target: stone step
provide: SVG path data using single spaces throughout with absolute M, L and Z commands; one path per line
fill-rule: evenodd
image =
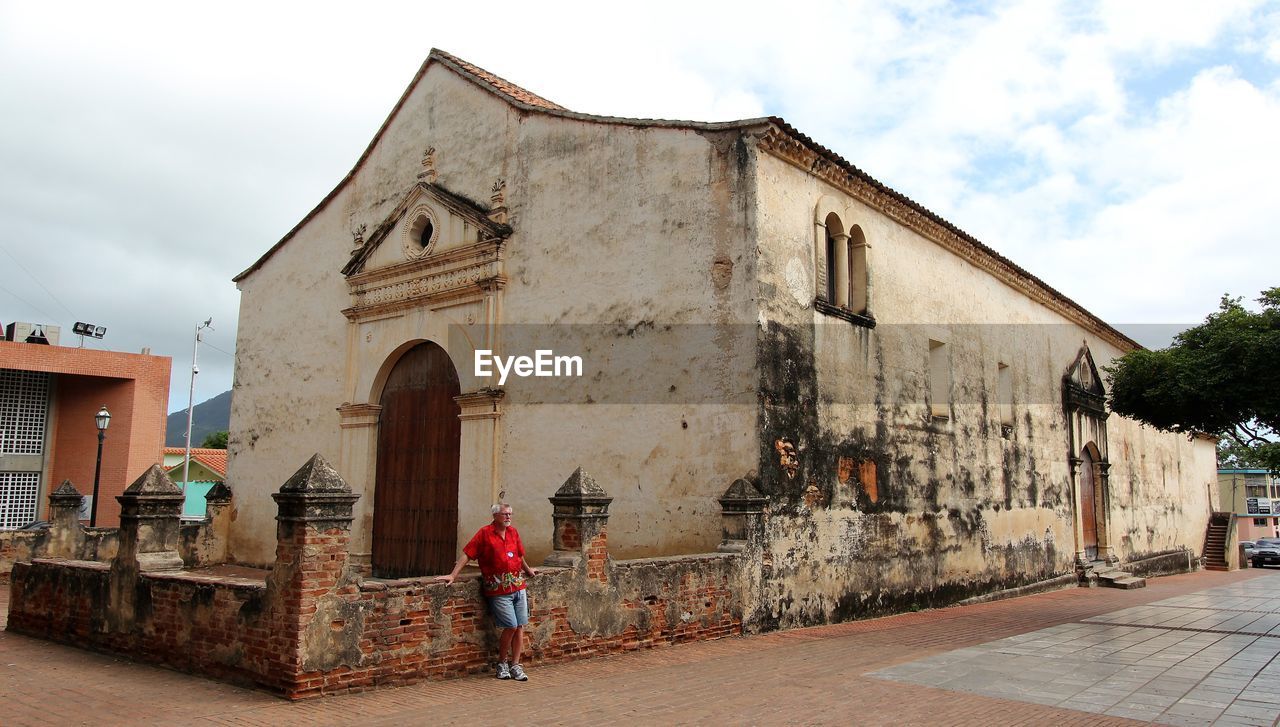
M 1224 563 L 1216 563 L 1206 562 L 1205 566 L 1205 570 L 1220 571 L 1225 571 L 1229 570 L 1227 565 Z
M 1100 585 L 1125 589 L 1132 589 L 1145 587 L 1146 583 L 1145 579 L 1133 575 L 1116 567 L 1103 565 L 1094 569 L 1093 573 Z
M 1126 576 L 1107 580 L 1107 584 L 1111 587 L 1123 589 L 1134 589 L 1146 587 L 1146 582 L 1144 578 L 1128 575 Z

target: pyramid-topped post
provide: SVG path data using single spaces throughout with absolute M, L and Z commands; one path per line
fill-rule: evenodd
M 758 527 L 768 500 L 756 488 L 748 479 L 739 479 L 734 481 L 719 499 L 722 509 L 722 541 L 718 548 L 719 552 L 741 552 L 745 547 L 752 533 Z
M 154 464 L 117 498 L 121 508 L 117 561 L 136 561 L 138 572 L 180 570 L 183 564 L 179 551 L 180 516 L 184 499 L 183 493 L 170 479 L 160 465 Z
M 577 567 L 585 563 L 589 577 L 599 580 L 606 579 L 608 509 L 612 499 L 596 481 L 579 466 L 550 499 L 553 509 L 553 551 L 545 561 L 546 566 Z
M 278 532 L 289 527 L 291 523 L 305 523 L 319 530 L 335 528 L 349 529 L 352 518 L 352 504 L 359 498 L 341 476 L 318 452 L 289 478 L 272 497 L 278 504 Z
M 60 486 L 49 495 L 49 518 L 50 522 L 49 537 L 44 553 L 46 557 L 72 559 L 77 557 L 81 549 L 84 532 L 78 516 L 84 497 L 69 480 L 64 480 Z
M 205 495 L 206 505 L 206 517 L 208 521 L 208 531 L 211 536 L 207 544 L 209 562 L 216 563 L 225 562 L 227 557 L 227 546 L 231 529 L 233 492 L 224 482 L 216 482 Z
M 272 495 L 277 504 L 277 551 L 269 584 L 283 599 L 291 618 L 298 619 L 314 607 L 315 600 L 333 591 L 344 577 L 349 557 L 349 542 L 354 502 L 359 498 L 335 469 L 317 452 Z

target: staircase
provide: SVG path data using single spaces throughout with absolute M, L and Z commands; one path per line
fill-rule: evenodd
M 1229 523 L 1230 513 L 1214 512 L 1210 518 L 1207 530 L 1203 555 L 1206 570 L 1227 571 L 1229 568 L 1225 557 L 1226 553 L 1226 543 Z

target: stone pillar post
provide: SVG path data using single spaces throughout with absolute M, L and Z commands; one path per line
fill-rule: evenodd
M 377 404 L 353 404 L 347 403 L 338 408 L 339 420 L 340 448 L 336 468 L 344 478 L 350 477 L 352 482 L 365 482 L 366 491 L 371 491 L 376 478 L 377 437 L 381 406 Z M 353 562 L 359 562 L 367 575 L 370 571 L 369 566 L 371 558 L 371 533 L 367 527 L 354 533 L 349 548 Z M 353 510 L 353 521 L 372 522 L 372 500 L 367 498 L 362 502 L 358 501 Z
M 595 481 L 579 467 L 549 500 L 553 506 L 553 552 L 544 560 L 544 565 L 585 569 L 588 578 L 603 582 L 608 580 L 607 522 L 609 505 L 612 499 Z
M 869 247 L 863 235 L 859 235 L 851 244 L 851 267 L 852 271 L 850 308 L 855 312 L 866 315 L 871 315 L 870 302 L 870 288 Z
M 827 229 L 823 221 L 815 220 L 814 227 L 815 290 L 815 297 L 826 301 L 828 297 L 827 278 L 830 263 L 827 259 L 827 247 L 826 243 Z M 830 304 L 835 304 L 835 300 L 828 300 Z
M 1075 546 L 1075 564 L 1077 571 L 1083 571 L 1089 564 L 1084 547 L 1083 527 L 1081 519 L 1082 503 L 1080 492 L 1081 483 L 1079 478 L 1082 461 L 1079 457 L 1071 456 L 1069 460 L 1069 479 L 1071 486 L 1072 509 L 1075 514 L 1072 522 Z
M 269 579 L 287 612 L 296 617 L 314 612 L 314 601 L 320 596 L 333 591 L 343 577 L 349 558 L 348 551 L 353 505 L 359 497 L 324 458 L 316 454 L 272 495 L 278 506 L 276 559 Z
M 118 551 L 111 563 L 109 577 L 109 602 L 107 620 L 109 628 L 116 632 L 130 632 L 133 628 L 137 618 L 136 599 L 138 579 L 141 573 L 182 570 L 183 562 L 179 551 L 180 517 L 184 496 L 159 465 L 155 463 L 117 498 L 121 506 Z
M 1117 565 L 1119 561 L 1111 542 L 1110 532 L 1111 508 L 1109 482 L 1109 471 L 1111 466 L 1108 461 L 1103 460 L 1094 464 L 1098 471 L 1100 496 L 1096 498 L 1095 510 L 1101 510 L 1101 517 L 1097 518 L 1096 528 L 1098 535 L 1098 558 L 1111 565 Z
M 231 506 L 233 494 L 224 482 L 217 482 L 206 494 L 206 516 L 209 521 L 207 528 L 211 536 L 207 556 L 210 563 L 226 563 L 232 511 Z
M 115 561 L 136 561 L 139 572 L 181 570 L 183 563 L 179 552 L 180 516 L 184 499 L 183 493 L 170 479 L 158 464 L 152 466 L 117 498 L 121 506 L 118 553 Z
M 738 553 L 744 550 L 752 534 L 759 526 L 767 500 L 747 479 L 738 479 L 732 483 L 719 500 L 722 506 L 722 543 L 717 547 L 720 552 Z
M 834 251 L 834 271 L 835 299 L 833 303 L 841 307 L 848 308 L 850 304 L 850 273 L 849 236 L 842 233 L 832 234 Z
M 84 537 L 84 530 L 79 520 L 78 511 L 85 497 L 68 480 L 64 480 L 60 486 L 48 496 L 50 526 L 42 557 L 73 559 L 80 558 Z

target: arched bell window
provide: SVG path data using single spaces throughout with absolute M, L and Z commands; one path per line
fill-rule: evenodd
M 823 195 L 815 209 L 815 307 L 821 312 L 874 327 L 874 322 L 871 318 L 871 291 L 869 269 L 869 244 L 861 226 L 850 223 L 854 210 L 849 207 L 838 209 L 834 198 Z

